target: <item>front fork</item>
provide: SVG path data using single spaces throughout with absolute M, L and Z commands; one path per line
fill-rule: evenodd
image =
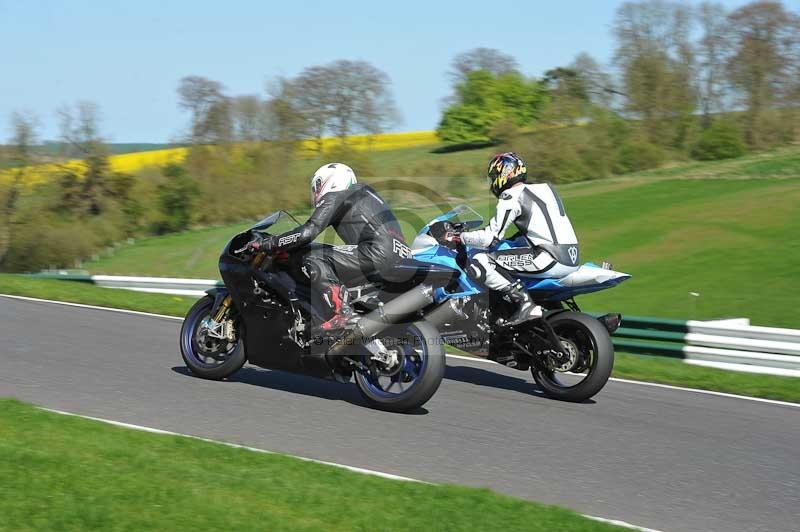
M 221 323 L 225 318 L 232 304 L 232 299 L 226 288 L 226 294 L 218 304 L 217 302 L 215 293 L 215 308 L 212 312 L 214 321 Z M 257 269 L 261 266 L 267 255 L 265 252 L 258 252 L 253 258 L 250 265 L 253 269 Z
M 230 294 L 227 294 L 222 300 L 213 316 L 214 322 L 221 323 L 228 311 L 230 307 L 232 300 Z

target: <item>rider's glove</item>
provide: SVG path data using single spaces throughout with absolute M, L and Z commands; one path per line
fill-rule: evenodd
M 442 238 L 442 244 L 450 248 L 454 248 L 458 247 L 461 243 L 461 237 L 460 233 L 452 231 L 447 231 Z
M 248 249 L 252 251 L 259 251 L 269 253 L 275 249 L 276 245 L 274 237 L 270 235 L 264 236 L 260 235 L 256 235 L 256 237 L 248 243 Z

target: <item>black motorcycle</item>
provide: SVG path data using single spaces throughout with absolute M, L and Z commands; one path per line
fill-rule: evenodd
M 329 332 L 318 327 L 325 320 L 313 303 L 308 285 L 296 282 L 287 254 L 272 255 L 250 250 L 249 243 L 259 234 L 278 234 L 299 224 L 288 212 L 278 211 L 233 238 L 226 246 L 220 258 L 219 269 L 225 286 L 211 290 L 189 310 L 181 328 L 180 347 L 183 359 L 192 374 L 203 378 L 221 380 L 235 373 L 247 362 L 262 367 L 348 382 L 354 378 L 361 394 L 370 407 L 402 413 L 418 408 L 429 400 L 439 387 L 445 371 L 445 356 L 437 325 L 452 319 L 457 309 L 449 303 L 434 304 L 434 289 L 451 284 L 460 275 L 455 269 L 405 259 L 379 280 L 369 285 L 349 287 L 350 303 L 356 314 L 343 331 Z

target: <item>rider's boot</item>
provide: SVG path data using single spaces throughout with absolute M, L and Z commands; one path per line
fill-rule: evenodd
M 504 298 L 518 307 L 515 311 L 502 325 L 510 327 L 515 326 L 530 320 L 541 318 L 543 314 L 542 307 L 534 303 L 526 289 L 518 281 L 500 290 Z
M 346 288 L 341 285 L 331 285 L 323 295 L 326 302 L 333 311 L 333 316 L 321 325 L 322 329 L 328 331 L 343 329 L 354 314 L 347 300 L 347 293 Z

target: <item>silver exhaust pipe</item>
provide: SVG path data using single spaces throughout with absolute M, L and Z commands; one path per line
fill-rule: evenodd
M 378 308 L 360 318 L 352 329 L 348 329 L 344 334 L 328 351 L 327 356 L 336 355 L 344 348 L 352 345 L 360 339 L 365 343 L 391 326 L 400 322 L 434 302 L 434 288 L 428 285 L 421 285 L 384 304 L 379 304 Z
M 447 324 L 451 324 L 455 322 L 468 319 L 467 314 L 463 311 L 464 300 L 449 299 L 436 307 L 424 315 L 425 320 L 430 323 L 438 329 Z

